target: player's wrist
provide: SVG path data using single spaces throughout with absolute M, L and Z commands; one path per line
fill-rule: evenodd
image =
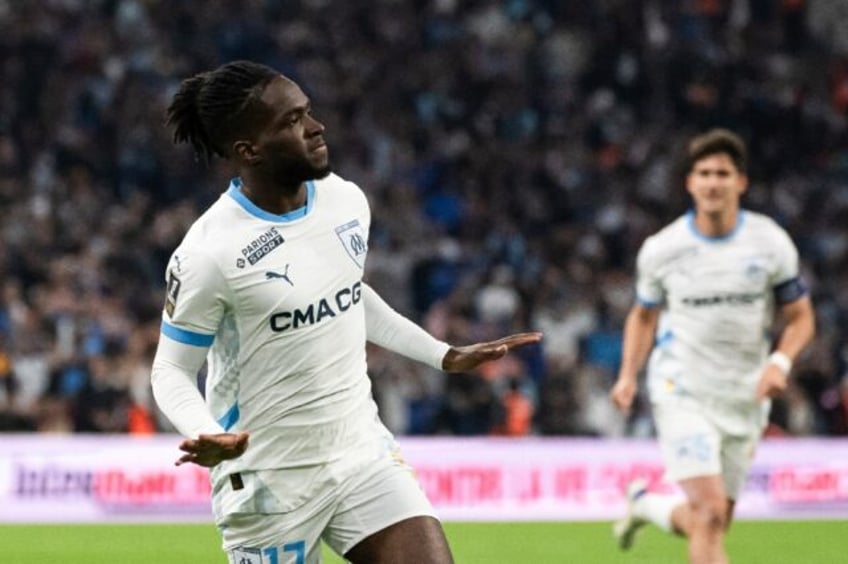
M 768 363 L 777 367 L 785 376 L 789 376 L 793 363 L 791 357 L 780 351 L 773 351 L 768 358 Z

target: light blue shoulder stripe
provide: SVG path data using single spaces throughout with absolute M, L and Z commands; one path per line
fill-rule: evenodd
M 295 210 L 282 214 L 274 214 L 266 211 L 260 208 L 247 198 L 241 190 L 242 183 L 240 178 L 233 178 L 227 191 L 227 195 L 234 199 L 245 211 L 258 218 L 267 221 L 277 223 L 284 223 L 293 221 L 304 217 L 309 214 L 313 206 L 315 198 L 315 186 L 313 181 L 306 181 L 306 187 L 307 191 L 306 202 L 304 206 Z
M 211 346 L 214 340 L 214 335 L 209 335 L 190 331 L 182 329 L 163 321 L 161 325 L 161 333 L 171 339 L 184 344 L 202 347 L 206 347 Z
M 240 414 L 237 402 L 221 417 L 217 420 L 220 425 L 227 431 L 231 429 L 240 418 Z

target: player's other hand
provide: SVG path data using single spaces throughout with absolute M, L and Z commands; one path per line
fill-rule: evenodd
M 774 398 L 781 394 L 786 390 L 788 382 L 788 378 L 779 367 L 773 364 L 767 364 L 759 380 L 756 391 L 756 397 L 760 400 Z
M 618 410 L 625 414 L 629 414 L 638 388 L 637 381 L 624 378 L 619 378 L 616 382 L 611 391 L 610 396 L 612 402 Z
M 466 372 L 474 369 L 483 363 L 501 358 L 507 354 L 510 350 L 518 347 L 539 342 L 543 334 L 539 332 L 526 332 L 512 335 L 493 341 L 458 347 L 451 347 L 442 361 L 442 369 L 449 372 Z
M 236 433 L 202 434 L 196 439 L 188 439 L 179 444 L 179 449 L 185 452 L 176 462 L 177 466 L 187 463 L 192 463 L 207 467 L 213 467 L 223 461 L 239 457 L 244 453 L 248 445 L 249 434 L 246 432 Z

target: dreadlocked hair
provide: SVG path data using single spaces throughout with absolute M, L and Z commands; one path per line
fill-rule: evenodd
M 281 74 L 266 66 L 248 61 L 235 61 L 221 66 L 212 71 L 199 73 L 183 81 L 166 111 L 166 125 L 173 128 L 173 139 L 175 143 L 190 143 L 198 156 L 202 156 L 207 163 L 213 156 L 228 157 L 228 143 L 239 130 L 244 111 L 259 100 L 265 87 L 274 78 Z

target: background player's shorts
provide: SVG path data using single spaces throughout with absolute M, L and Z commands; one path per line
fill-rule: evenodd
M 337 473 L 332 464 L 323 469 L 331 476 L 335 473 L 340 477 L 317 495 L 292 511 L 284 513 L 239 513 L 228 516 L 219 526 L 231 564 L 312 564 L 321 562 L 321 542 L 322 538 L 336 553 L 344 554 L 365 538 L 395 523 L 416 516 L 435 516 L 433 509 L 409 466 L 402 461 L 397 450 L 388 455 L 353 469 L 346 464 Z
M 721 475 L 729 499 L 738 499 L 767 420 L 770 403 L 766 402 L 721 402 L 717 400 L 697 399 L 690 396 L 664 397 L 661 402 L 653 403 L 653 412 L 666 472 L 667 479 L 677 482 L 684 479 L 702 476 Z

